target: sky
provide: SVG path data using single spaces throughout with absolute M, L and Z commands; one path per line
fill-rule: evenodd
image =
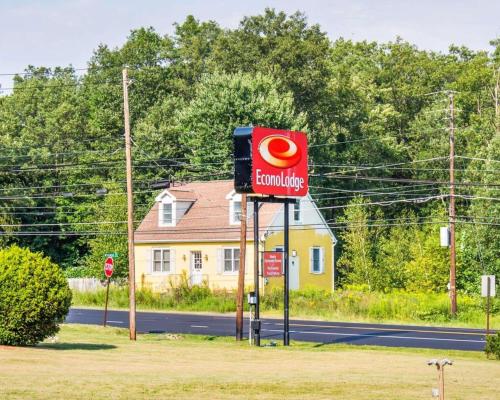
M 182 22 L 190 13 L 200 20 L 213 20 L 226 28 L 236 28 L 244 16 L 261 14 L 267 6 L 290 14 L 298 10 L 305 12 L 311 24 L 318 23 L 332 40 L 342 37 L 358 41 L 364 40 L 384 42 L 393 40 L 399 36 L 425 50 L 446 51 L 450 44 L 464 45 L 475 50 L 490 50 L 489 41 L 500 36 L 500 0 L 301 0 L 254 0 L 250 1 L 206 0 L 44 0 L 0 0 L 0 84 L 6 89 L 12 86 L 12 77 L 1 74 L 22 72 L 28 65 L 53 67 L 73 65 L 76 69 L 85 67 L 95 48 L 101 43 L 114 47 L 123 45 L 131 29 L 152 25 L 160 34 L 172 34 L 174 22 Z

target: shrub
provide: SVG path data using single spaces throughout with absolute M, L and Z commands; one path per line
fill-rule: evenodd
M 500 332 L 498 332 L 494 335 L 490 335 L 487 337 L 485 349 L 486 355 L 489 357 L 494 356 L 495 358 L 500 360 Z
M 0 251 L 0 344 L 13 345 L 33 345 L 56 333 L 59 329 L 58 324 L 62 322 L 68 311 L 71 304 L 71 293 L 67 281 L 58 265 L 54 264 L 40 253 L 34 253 L 27 249 L 14 246 Z

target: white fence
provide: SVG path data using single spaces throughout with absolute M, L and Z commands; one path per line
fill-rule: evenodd
M 68 283 L 71 290 L 79 291 L 83 292 L 94 291 L 100 288 L 104 287 L 100 280 L 96 278 L 68 278 Z

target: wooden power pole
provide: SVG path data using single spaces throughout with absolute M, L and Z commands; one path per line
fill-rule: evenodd
M 247 221 L 247 195 L 243 193 L 241 203 L 241 216 L 240 253 L 238 277 L 237 303 L 236 318 L 236 340 L 240 341 L 243 340 L 243 319 L 244 297 L 244 284 L 245 272 L 246 250 Z
M 449 214 L 450 236 L 450 289 L 451 313 L 455 317 L 457 310 L 456 276 L 456 258 L 455 235 L 455 182 L 454 178 L 455 144 L 455 129 L 454 122 L 455 118 L 454 113 L 454 93 L 450 92 L 449 96 L 450 106 L 450 132 L 449 136 L 450 150 L 450 195 Z
M 125 135 L 126 174 L 127 198 L 127 215 L 128 237 L 128 253 L 129 275 L 129 332 L 130 340 L 136 340 L 136 310 L 135 287 L 135 270 L 134 237 L 134 229 L 133 194 L 132 171 L 131 137 L 130 134 L 130 120 L 129 107 L 128 90 L 129 82 L 127 68 L 122 70 L 123 78 L 124 119 Z

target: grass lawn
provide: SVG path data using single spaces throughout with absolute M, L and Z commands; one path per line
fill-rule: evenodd
M 454 365 L 446 368 L 447 399 L 497 399 L 500 373 L 500 362 L 486 359 L 484 354 L 475 352 L 393 349 L 339 345 L 294 344 L 289 348 L 278 347 L 252 348 L 246 343 L 236 343 L 230 338 L 177 335 L 139 335 L 136 343 L 128 341 L 128 330 L 78 325 L 64 325 L 55 343 L 45 343 L 35 347 L 20 348 L 0 346 L 0 399 L 282 399 L 430 399 L 431 388 L 436 386 L 436 369 L 426 365 L 427 359 L 447 357 L 454 360 Z

